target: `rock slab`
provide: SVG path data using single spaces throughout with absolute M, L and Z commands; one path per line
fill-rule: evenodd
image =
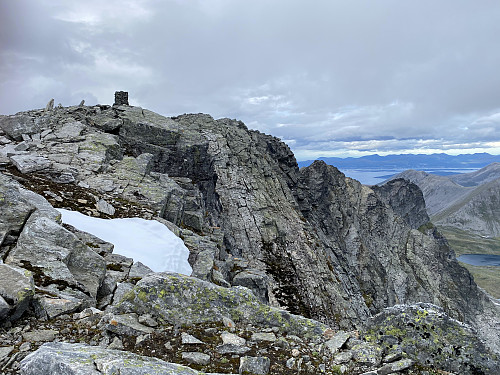
M 25 358 L 21 363 L 21 375 L 51 375 L 55 374 L 64 375 L 110 375 L 118 373 L 124 375 L 201 375 L 201 373 L 184 366 L 165 362 L 155 358 L 141 356 L 125 352 L 80 344 L 73 344 L 53 342 L 42 345 L 39 349 Z

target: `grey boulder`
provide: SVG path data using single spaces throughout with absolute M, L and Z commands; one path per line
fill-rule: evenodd
M 146 357 L 122 351 L 90 346 L 82 344 L 73 344 L 55 342 L 42 345 L 39 349 L 25 358 L 21 363 L 21 374 L 26 375 L 109 375 L 118 373 L 122 375 L 152 375 L 156 374 L 169 375 L 201 375 L 201 373 L 184 366 L 165 362 L 156 358 Z
M 126 313 L 149 314 L 158 319 L 174 324 L 189 325 L 207 322 L 222 322 L 224 318 L 230 318 L 236 322 L 243 322 L 259 326 L 273 326 L 292 334 L 308 337 L 320 336 L 327 327 L 319 322 L 296 315 L 291 314 L 286 311 L 263 304 L 249 289 L 241 287 L 224 288 L 196 278 L 174 273 L 165 272 L 150 274 L 141 279 L 131 291 L 125 295 L 121 301 L 114 309 L 119 313 Z
M 44 216 L 33 220 L 29 220 L 19 238 L 16 247 L 12 249 L 7 258 L 6 263 L 14 264 L 28 268 L 38 273 L 43 285 L 55 284 L 66 285 L 90 294 L 94 299 L 105 275 L 106 265 L 103 258 L 90 249 L 73 234 L 55 222 Z
M 35 292 L 34 282 L 31 272 L 21 268 L 5 264 L 0 264 L 0 321 L 8 315 L 10 314 L 10 320 L 14 320 L 19 318 L 29 306 L 30 303 Z

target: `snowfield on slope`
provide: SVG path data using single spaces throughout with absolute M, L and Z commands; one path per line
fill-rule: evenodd
M 179 238 L 164 225 L 157 221 L 138 218 L 103 219 L 87 216 L 79 212 L 62 209 L 58 209 L 62 216 L 62 222 L 71 225 L 78 229 L 92 234 L 97 237 L 114 245 L 114 253 L 129 257 L 144 264 L 156 272 L 169 271 L 189 275 L 193 272 L 188 262 L 189 251 L 181 239 Z

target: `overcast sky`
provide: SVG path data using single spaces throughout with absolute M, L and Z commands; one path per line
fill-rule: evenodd
M 76 105 L 84 98 L 87 104 L 112 104 L 115 90 L 128 90 L 130 103 L 165 115 L 204 112 L 216 118 L 227 117 L 240 119 L 250 127 L 279 137 L 290 145 L 299 160 L 312 159 L 321 156 L 359 156 L 368 154 L 448 152 L 453 154 L 477 152 L 500 154 L 500 0 L 425 0 L 413 1 L 391 0 L 250 0 L 105 0 L 0 0 L 0 114 L 9 114 L 34 108 L 43 108 L 51 98 L 65 106 Z

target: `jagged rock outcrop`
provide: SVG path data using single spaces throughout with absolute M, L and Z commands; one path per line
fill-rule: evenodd
M 407 170 L 392 177 L 391 180 L 396 179 L 405 179 L 417 185 L 422 191 L 426 204 L 427 211 L 430 216 L 434 215 L 462 197 L 473 189 L 461 185 L 453 181 L 450 177 L 434 175 L 423 171 Z
M 394 211 L 398 215 L 413 229 L 417 229 L 423 225 L 428 223 L 430 220 L 426 210 L 426 206 L 422 191 L 420 190 L 418 186 L 403 179 L 394 179 L 381 186 L 372 186 L 372 188 L 386 204 L 390 206 Z
M 215 293 L 214 300 L 205 301 L 210 315 L 219 298 L 225 299 L 223 286 L 244 285 L 252 289 L 258 298 L 246 291 L 243 296 L 257 306 L 285 308 L 290 313 L 317 320 L 336 329 L 352 330 L 367 327 L 370 317 L 393 305 L 429 302 L 442 306 L 450 317 L 469 323 L 491 348 L 500 350 L 498 307 L 478 289 L 469 273 L 459 265 L 444 239 L 425 219 L 417 189 L 398 181 L 388 189 L 372 189 L 346 177 L 334 167 L 318 162 L 300 170 L 290 149 L 276 138 L 248 129 L 239 120 L 217 119 L 201 114 L 167 118 L 141 108 L 124 105 L 99 105 L 37 110 L 0 118 L 0 127 L 6 140 L 1 148 L 8 182 L 15 177 L 26 186 L 44 195 L 51 204 L 102 217 L 134 215 L 150 218 L 156 216 L 184 240 L 189 249 L 193 275 L 205 281 Z M 161 292 L 156 284 L 162 278 L 157 275 L 129 277 L 132 261 L 110 254 L 101 243 L 89 247 L 78 234 L 61 226 L 46 202 L 37 196 L 46 209 L 43 214 L 38 206 L 19 199 L 20 207 L 3 226 L 2 260 L 34 272 L 36 286 L 46 294 L 34 297 L 33 310 L 41 317 L 52 318 L 95 305 L 128 314 L 138 311 L 167 321 L 171 312 L 143 311 L 142 299 L 168 306 L 162 298 L 177 299 Z M 382 364 L 382 349 L 376 345 L 352 339 L 346 354 L 334 364 L 357 363 L 352 369 L 379 369 Z M 57 267 L 48 267 L 39 254 L 30 255 L 29 247 L 54 246 L 51 259 Z M 197 295 L 184 281 L 170 286 L 188 299 Z M 297 369 L 301 362 L 293 360 L 289 368 Z M 413 364 L 400 363 L 402 371 Z M 16 185 L 20 195 L 28 194 Z M 189 309 L 177 313 L 188 315 Z M 254 310 L 242 314 L 259 314 Z

